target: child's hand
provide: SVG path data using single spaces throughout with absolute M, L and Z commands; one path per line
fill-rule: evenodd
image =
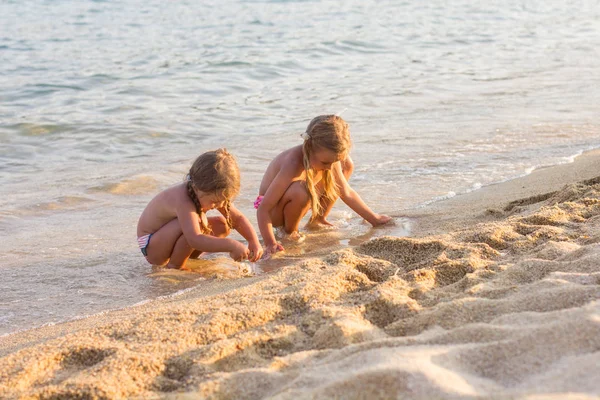
M 240 242 L 234 241 L 234 247 L 229 253 L 230 256 L 233 260 L 238 261 L 242 261 L 248 258 L 249 253 L 249 249 L 241 243 Z
M 380 214 L 380 215 L 377 216 L 375 224 L 372 225 L 374 226 L 378 226 L 383 225 L 388 223 L 393 220 L 392 219 L 390 216 Z
M 275 243 L 271 245 L 265 245 L 265 251 L 263 257 L 264 259 L 268 259 L 272 256 L 271 255 L 276 253 L 280 251 L 284 251 L 284 247 L 279 243 Z
M 280 243 L 276 243 L 272 245 L 267 247 L 267 251 L 272 254 L 276 253 L 280 251 L 284 251 L 284 248 Z
M 258 260 L 262 257 L 263 253 L 263 249 L 259 242 L 255 243 L 249 243 L 248 247 L 249 251 L 249 260 L 253 262 L 257 261 Z

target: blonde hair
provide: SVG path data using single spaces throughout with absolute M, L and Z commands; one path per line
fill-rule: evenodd
M 320 201 L 320 197 L 324 197 L 330 201 L 335 201 L 339 193 L 334 177 L 331 170 L 324 170 L 322 179 L 324 192 L 320 196 L 317 194 L 314 182 L 314 172 L 310 165 L 310 155 L 315 151 L 319 149 L 326 149 L 344 157 L 350 151 L 351 143 L 348 124 L 340 117 L 336 115 L 321 115 L 313 119 L 309 124 L 303 137 L 305 139 L 302 147 L 303 155 L 303 162 L 306 173 L 306 186 L 310 197 L 312 214 L 309 222 L 313 221 L 324 212 Z
M 194 190 L 194 188 L 204 193 L 213 194 L 225 200 L 225 217 L 229 228 L 233 228 L 229 211 L 232 199 L 239 193 L 240 187 L 240 174 L 238 165 L 233 155 L 229 153 L 226 149 L 222 148 L 217 150 L 205 152 L 196 159 L 190 169 L 187 179 L 187 188 L 188 194 L 196 207 L 196 211 L 200 217 L 200 226 L 204 234 L 212 233 L 203 216 L 204 213 L 201 208 L 200 202 Z

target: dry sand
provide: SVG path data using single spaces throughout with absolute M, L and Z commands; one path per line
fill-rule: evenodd
M 414 398 L 584 399 L 600 397 L 600 152 L 595 151 L 578 158 L 575 163 L 541 170 L 524 178 L 489 187 L 412 213 L 416 236 L 408 238 L 383 237 L 318 258 L 308 259 L 264 277 L 216 281 L 182 296 L 65 324 L 20 333 L 0 339 L 0 398 L 65 399 L 161 398 L 168 399 L 262 399 L 336 398 L 361 399 Z

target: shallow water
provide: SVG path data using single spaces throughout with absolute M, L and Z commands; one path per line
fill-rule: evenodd
M 255 223 L 252 205 L 263 172 L 272 156 L 300 141 L 299 135 L 313 116 L 342 111 L 351 128 L 356 171 L 350 182 L 374 210 L 398 216 L 407 209 L 525 174 L 537 167 L 568 162 L 578 153 L 599 146 L 600 132 L 598 113 L 600 78 L 600 7 L 587 1 L 564 4 L 542 2 L 494 1 L 482 6 L 463 0 L 452 2 L 385 1 L 374 4 L 355 1 L 224 1 L 164 3 L 154 0 L 84 1 L 0 1 L 0 241 L 1 294 L 0 301 L 0 334 L 129 305 L 196 285 L 202 274 L 152 271 L 136 249 L 135 228 L 138 216 L 149 199 L 160 190 L 182 180 L 193 159 L 203 151 L 225 146 L 237 156 L 242 172 L 242 192 L 235 204 Z M 286 256 L 281 264 L 378 235 L 341 204 L 332 213 L 339 232 L 315 236 Z M 389 232 L 406 235 L 405 220 Z M 263 269 L 274 270 L 280 265 L 274 261 Z

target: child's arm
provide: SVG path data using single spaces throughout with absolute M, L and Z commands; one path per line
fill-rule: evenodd
M 259 227 L 264 243 L 266 251 L 273 253 L 279 250 L 283 250 L 283 247 L 277 241 L 274 235 L 272 221 L 270 214 L 271 210 L 275 208 L 292 182 L 297 178 L 299 173 L 293 164 L 284 164 L 281 168 L 277 175 L 273 180 L 264 195 L 257 212 L 257 219 Z
M 177 217 L 181 227 L 183 234 L 191 247 L 197 250 L 209 252 L 229 252 L 231 257 L 237 261 L 247 258 L 248 249 L 241 243 L 235 240 L 228 238 L 219 238 L 204 234 L 201 231 L 198 222 L 198 215 L 192 202 L 190 200 L 184 202 L 177 207 Z
M 348 158 L 339 163 L 335 163 L 333 167 L 333 171 L 341 199 L 346 204 L 359 215 L 366 220 L 373 226 L 383 225 L 391 220 L 391 217 L 384 215 L 378 214 L 372 211 L 355 190 L 351 188 L 343 173 L 341 163 L 350 163 L 345 167 L 349 168 L 353 168 L 352 160 L 348 157 Z
M 238 231 L 248 242 L 248 248 L 251 253 L 249 259 L 253 262 L 261 258 L 263 251 L 262 246 L 261 246 L 257 235 L 249 220 L 232 204 L 229 206 L 229 213 L 234 229 Z M 225 209 L 218 209 L 221 214 L 226 215 Z

